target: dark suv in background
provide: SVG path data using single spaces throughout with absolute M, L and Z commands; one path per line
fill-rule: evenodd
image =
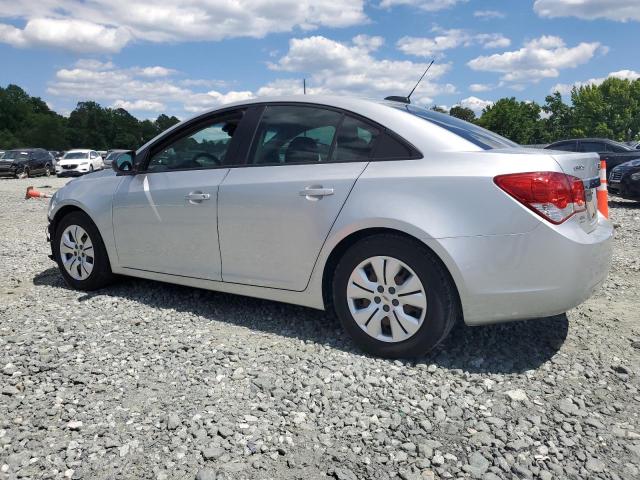
M 0 176 L 11 176 L 17 178 L 24 178 L 32 176 L 41 175 L 49 176 L 53 170 L 53 158 L 48 151 L 40 148 L 27 148 L 25 149 L 18 149 L 6 151 L 0 160 Z
M 583 138 L 581 139 L 573 139 L 558 141 L 546 146 L 545 149 L 575 152 L 594 152 L 600 154 L 600 159 L 606 161 L 607 171 L 607 178 L 609 178 L 611 171 L 617 166 L 628 161 L 640 158 L 640 151 L 629 146 L 609 139 L 591 138 Z

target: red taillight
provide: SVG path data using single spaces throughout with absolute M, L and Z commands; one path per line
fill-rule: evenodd
M 554 224 L 559 224 L 565 221 L 575 213 L 586 210 L 586 201 L 584 185 L 581 179 L 558 172 L 530 172 L 502 175 L 494 177 L 494 182 L 503 190 L 532 210 Z

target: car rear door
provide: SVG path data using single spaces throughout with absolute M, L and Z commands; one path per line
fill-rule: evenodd
M 320 250 L 341 208 L 344 204 L 356 180 L 366 167 L 378 132 L 374 127 L 335 110 L 300 104 L 275 104 L 262 107 L 261 117 L 256 128 L 252 145 L 247 149 L 245 164 L 231 169 L 221 185 L 219 195 L 219 232 L 223 281 L 299 291 L 305 289 Z
M 167 274 L 214 280 L 221 280 L 220 256 L 217 227 L 218 187 L 228 171 L 227 162 L 232 163 L 240 140 L 234 133 L 242 118 L 242 110 L 234 110 L 204 118 L 172 133 L 154 144 L 145 156 L 140 173 L 124 177 L 116 192 L 113 202 L 113 224 L 119 264 L 123 267 Z

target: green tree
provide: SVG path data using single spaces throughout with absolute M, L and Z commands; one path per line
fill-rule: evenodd
M 479 125 L 514 141 L 521 144 L 531 144 L 544 143 L 546 140 L 540 117 L 541 109 L 537 103 L 533 102 L 518 101 L 514 97 L 501 99 L 491 106 L 485 108 L 481 117 L 478 121 Z
M 568 105 L 563 102 L 561 94 L 555 91 L 552 95 L 548 95 L 545 99 L 545 104 L 541 107 L 548 117 L 542 120 L 543 126 L 547 136 L 547 141 L 551 142 L 562 139 L 567 138 L 571 135 L 571 129 L 574 121 L 573 116 L 573 109 Z
M 454 106 L 449 110 L 449 115 L 472 123 L 476 121 L 476 116 L 473 110 L 469 108 L 460 106 Z

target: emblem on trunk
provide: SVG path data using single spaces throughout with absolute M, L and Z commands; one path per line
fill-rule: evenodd
M 574 166 L 574 171 L 584 170 L 585 169 L 584 165 L 578 165 Z

